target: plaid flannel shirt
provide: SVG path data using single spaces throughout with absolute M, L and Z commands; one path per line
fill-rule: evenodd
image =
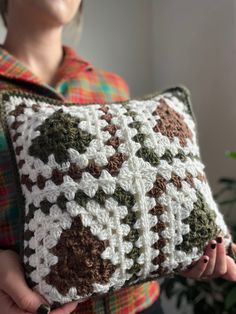
M 64 56 L 63 61 L 58 70 L 55 77 L 55 82 L 53 86 L 44 83 L 35 75 L 22 63 L 0 46 L 0 90 L 7 89 L 20 89 L 26 91 L 33 92 L 64 101 L 83 104 L 90 103 L 94 103 L 122 101 L 129 99 L 129 90 L 127 84 L 119 75 L 100 69 L 95 69 L 91 63 L 80 57 L 71 47 L 63 46 Z M 14 182 L 12 163 L 10 154 L 7 142 L 0 123 L 0 249 L 12 249 L 19 253 L 20 215 L 16 200 L 16 188 Z M 104 313 L 129 314 L 136 313 L 145 309 L 149 306 L 156 300 L 160 293 L 160 288 L 157 282 L 153 281 L 147 283 L 122 289 L 97 300 L 89 300 L 78 305 L 77 309 L 73 313 L 81 313 L 85 314 L 94 313 Z

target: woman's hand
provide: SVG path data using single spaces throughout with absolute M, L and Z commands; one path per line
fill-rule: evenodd
M 20 260 L 19 256 L 14 251 L 8 250 L 0 251 L 0 304 L 1 314 L 25 314 L 40 313 L 44 314 L 48 312 L 46 311 L 37 312 L 41 304 L 48 304 L 46 300 L 39 294 L 28 287 L 25 281 L 23 270 Z M 68 314 L 72 312 L 77 306 L 78 302 L 71 302 L 57 309 L 50 312 L 52 314 Z
M 190 270 L 185 271 L 178 273 L 182 276 L 198 280 L 209 280 L 213 278 L 218 278 L 220 277 L 227 280 L 236 282 L 236 265 L 234 261 L 231 257 L 227 256 L 223 242 L 223 238 L 221 236 L 215 240 L 210 241 L 207 246 L 205 250 L 204 254 L 197 262 L 192 265 Z M 232 247 L 236 254 L 236 244 L 233 244 Z

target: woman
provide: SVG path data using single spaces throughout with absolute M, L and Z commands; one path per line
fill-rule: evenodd
M 70 48 L 62 45 L 62 28 L 73 19 L 77 12 L 81 15 L 83 5 L 81 0 L 9 0 L 0 2 L 2 15 L 7 27 L 7 34 L 4 42 L 0 48 L 0 89 L 8 88 L 20 88 L 27 91 L 31 91 L 64 101 L 84 103 L 89 102 L 109 102 L 126 100 L 130 97 L 126 82 L 116 74 L 96 69 L 88 62 L 80 57 Z M 0 308 L 2 314 L 48 313 L 47 302 L 40 295 L 33 291 L 26 285 L 19 258 L 19 226 L 17 222 L 19 215 L 16 204 L 16 195 L 9 150 L 1 130 L 0 157 L 1 197 L 0 202 L 0 249 Z M 59 309 L 51 311 L 52 314 L 83 313 L 161 313 L 157 300 L 159 293 L 159 286 L 155 281 L 124 289 L 110 296 L 94 301 L 89 300 L 83 303 L 72 302 L 63 306 Z M 183 276 L 199 279 L 209 276 L 211 278 L 220 276 L 229 280 L 236 280 L 236 268 L 232 259 L 225 255 L 222 239 L 217 239 L 210 242 L 203 257 L 195 264 L 191 270 L 182 273 Z

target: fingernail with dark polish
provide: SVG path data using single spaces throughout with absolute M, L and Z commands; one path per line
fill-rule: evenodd
M 40 314 L 46 314 L 50 313 L 50 307 L 46 304 L 41 304 L 37 310 L 37 312 L 35 313 Z
M 214 249 L 216 248 L 216 244 L 214 243 L 215 244 L 211 244 L 211 248 Z
M 222 243 L 222 237 L 217 237 L 216 239 L 217 243 Z
M 206 258 L 204 258 L 204 263 L 207 263 L 208 261 L 208 259 Z

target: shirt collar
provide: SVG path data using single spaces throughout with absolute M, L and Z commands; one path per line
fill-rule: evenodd
M 28 69 L 26 65 L 25 65 L 0 45 L 0 76 L 15 80 L 20 80 L 32 84 L 32 83 L 51 90 L 51 91 L 56 93 L 59 98 L 63 99 L 63 96 L 56 92 L 56 88 L 60 81 L 75 77 L 78 78 L 78 73 L 81 71 L 92 71 L 94 68 L 92 64 L 88 61 L 79 56 L 75 50 L 70 47 L 63 45 L 63 51 L 64 55 L 62 63 L 58 69 L 55 78 L 55 83 L 53 87 L 41 81 L 39 77 L 38 77 Z
M 92 64 L 88 61 L 80 56 L 75 50 L 70 47 L 66 46 L 63 46 L 64 56 L 63 61 L 57 72 L 55 76 L 55 85 L 57 86 L 62 80 L 66 80 L 70 78 L 74 78 L 78 79 L 78 74 L 82 71 L 90 71 L 94 70 L 94 68 Z

